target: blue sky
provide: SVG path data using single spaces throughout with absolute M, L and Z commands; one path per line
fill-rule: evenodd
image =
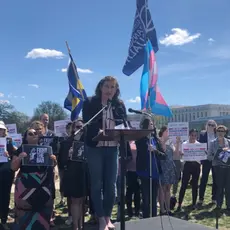
M 88 95 L 92 95 L 98 81 L 105 75 L 113 75 L 118 78 L 123 99 L 128 107 L 140 108 L 139 97 L 139 85 L 142 67 L 130 77 L 125 76 L 121 71 L 127 56 L 135 11 L 135 0 L 102 0 L 98 1 L 88 0 L 45 0 L 33 1 L 29 0 L 17 1 L 0 1 L 0 64 L 0 102 L 7 100 L 19 110 L 29 115 L 33 115 L 33 110 L 41 101 L 50 100 L 63 104 L 68 91 L 67 77 L 64 71 L 68 63 L 68 59 L 65 41 L 69 43 L 73 57 L 79 69 L 79 74 Z M 157 32 L 159 44 L 159 50 L 156 55 L 159 69 L 159 86 L 164 97 L 169 105 L 190 105 L 210 103 L 221 103 L 230 104 L 229 93 L 230 77 L 230 27 L 229 0 L 178 0 L 174 1 L 168 0 L 149 0 L 149 6 Z

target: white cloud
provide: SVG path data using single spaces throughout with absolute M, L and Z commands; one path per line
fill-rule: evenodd
M 35 84 L 28 84 L 29 87 L 39 88 L 39 85 Z
M 36 49 L 32 49 L 30 52 L 29 51 L 25 57 L 26 58 L 36 59 L 39 58 L 51 58 L 62 59 L 65 55 L 60 51 L 47 49 L 39 48 L 34 48 Z
M 0 92 L 0 97 L 4 97 L 4 94 Z
M 172 31 L 172 34 L 168 35 L 167 33 L 164 38 L 160 39 L 160 43 L 163 45 L 168 46 L 172 45 L 176 46 L 180 46 L 185 44 L 190 43 L 199 38 L 201 35 L 202 34 L 198 33 L 191 35 L 190 34 L 186 29 L 176 28 L 174 28 L 170 31 Z
M 211 44 L 216 41 L 212 38 L 209 38 L 208 40 L 209 44 Z
M 77 68 L 77 71 L 81 73 L 89 73 L 89 74 L 93 73 L 93 71 L 89 69 L 85 69 Z
M 84 73 L 89 74 L 93 73 L 93 71 L 89 69 L 85 69 L 77 68 L 77 71 L 80 73 Z M 61 72 L 67 72 L 67 68 L 63 68 L 62 67 Z M 59 71 L 59 70 L 60 69 L 56 70 Z
M 141 100 L 139 96 L 138 96 L 134 98 L 132 98 L 127 100 L 127 102 L 132 103 L 140 103 Z
M 11 103 L 7 100 L 0 100 L 0 104 L 8 104 Z

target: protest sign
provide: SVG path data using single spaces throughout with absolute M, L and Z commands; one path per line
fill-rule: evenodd
M 27 166 L 53 166 L 53 160 L 49 158 L 52 153 L 52 148 L 49 146 L 31 145 L 23 145 L 22 147 L 22 151 L 26 153 L 27 153 L 27 157 L 23 158 L 22 161 L 22 165 Z
M 197 161 L 206 160 L 207 158 L 207 144 L 205 143 L 183 143 L 182 146 L 183 157 L 181 158 L 185 161 Z
M 6 138 L 0 138 L 0 163 L 3 163 L 8 162 L 8 157 L 5 156 L 6 148 Z

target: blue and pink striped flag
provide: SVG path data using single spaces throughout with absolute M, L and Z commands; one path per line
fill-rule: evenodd
M 151 110 L 151 112 L 157 115 L 163 115 L 161 116 L 171 117 L 172 113 L 166 102 L 160 92 L 157 83 L 158 77 L 158 73 L 156 60 L 154 51 L 151 42 L 148 40 L 146 44 L 145 56 L 144 65 L 143 71 L 141 79 L 140 87 L 141 109 L 144 110 Z

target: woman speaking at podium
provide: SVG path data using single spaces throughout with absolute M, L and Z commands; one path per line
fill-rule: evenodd
M 91 196 L 96 215 L 99 219 L 99 229 L 102 230 L 115 229 L 114 225 L 110 221 L 111 214 L 115 199 L 115 190 L 118 165 L 118 143 L 115 141 L 93 141 L 93 138 L 106 129 L 114 129 L 115 126 L 119 124 L 117 120 L 126 118 L 126 109 L 123 102 L 119 99 L 120 93 L 119 85 L 116 79 L 111 76 L 107 76 L 101 79 L 96 88 L 95 95 L 85 101 L 83 105 L 82 115 L 84 123 L 86 123 L 105 106 L 107 106 L 87 127 L 85 142 L 86 146 L 86 158 L 87 158 L 90 176 Z M 101 190 L 103 195 L 103 200 L 101 196 Z

